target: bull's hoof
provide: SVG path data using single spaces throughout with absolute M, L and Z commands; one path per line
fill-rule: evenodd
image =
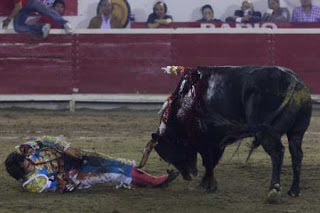
M 196 177 L 198 176 L 198 169 L 196 168 L 192 169 L 190 170 L 192 171 L 190 171 L 193 176 Z
M 181 172 L 181 174 L 184 180 L 188 181 L 192 181 L 192 177 L 191 177 L 190 173 L 185 172 Z
M 281 202 L 281 191 L 276 189 L 271 189 L 268 194 L 267 198 L 267 202 L 271 204 L 277 204 Z
M 204 190 L 205 193 L 213 193 L 217 191 L 217 186 L 213 186 L 211 187 L 206 187 Z
M 300 190 L 295 190 L 291 189 L 288 191 L 288 195 L 292 197 L 297 197 L 301 195 Z
M 208 178 L 205 176 L 202 180 L 200 184 L 200 186 L 204 188 L 204 192 L 208 193 L 212 193 L 217 191 L 217 182 L 215 178 Z

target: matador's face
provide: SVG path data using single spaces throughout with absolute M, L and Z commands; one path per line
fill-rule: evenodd
M 20 162 L 20 166 L 25 169 L 26 174 L 28 174 L 34 171 L 35 170 L 35 166 L 32 162 L 31 160 L 25 159 L 21 164 Z

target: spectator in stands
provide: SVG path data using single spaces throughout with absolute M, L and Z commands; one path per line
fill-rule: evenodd
M 250 0 L 244 0 L 242 3 L 241 10 L 236 10 L 234 14 L 234 16 L 231 16 L 226 19 L 226 22 L 247 23 L 253 23 L 260 22 L 261 20 L 261 12 L 257 11 L 254 11 L 254 7 L 252 1 Z
M 90 21 L 88 28 L 89 29 L 108 29 L 123 28 L 123 26 L 118 18 L 112 15 L 113 5 L 111 1 L 112 0 L 103 0 L 99 2 L 97 12 L 98 13 L 97 16 L 93 17 Z
M 55 10 L 60 16 L 63 16 L 65 8 L 65 4 L 64 0 L 55 0 L 52 6 L 51 10 Z M 39 20 L 36 22 L 41 23 L 49 23 L 51 26 L 51 28 L 56 28 L 54 29 L 61 28 L 63 27 L 57 23 L 51 18 L 48 16 L 41 16 Z
M 292 22 L 319 22 L 320 20 L 320 7 L 312 4 L 312 0 L 300 0 L 301 4 L 301 6 L 294 9 L 292 16 Z
M 26 21 L 30 14 L 30 13 L 35 12 L 51 17 L 54 21 L 65 28 L 67 34 L 71 34 L 73 31 L 71 26 L 69 22 L 63 19 L 55 10 L 51 10 L 37 0 L 12 0 L 14 7 L 7 19 L 3 20 L 3 29 L 7 29 L 8 26 L 12 19 L 14 19 L 14 23 L 13 23 L 15 31 L 21 33 L 33 33 L 44 36 L 42 37 L 45 38 L 48 36 L 51 27 L 50 24 L 43 24 L 39 23 L 33 24 L 26 24 Z
M 206 23 L 210 23 L 221 22 L 221 20 L 217 19 L 214 18 L 214 12 L 212 6 L 207 4 L 207 5 L 202 6 L 201 10 L 202 14 L 202 18 L 196 21 L 199 22 Z
M 163 26 L 170 25 L 173 21 L 173 20 L 172 16 L 166 14 L 168 9 L 167 6 L 164 2 L 159 1 L 154 5 L 153 9 L 153 13 L 149 15 L 147 22 L 147 27 L 150 28 L 157 28 Z
M 269 8 L 264 14 L 263 18 L 262 19 L 263 22 L 289 22 L 290 20 L 290 13 L 288 9 L 280 7 L 280 3 L 279 0 L 268 0 L 268 4 Z

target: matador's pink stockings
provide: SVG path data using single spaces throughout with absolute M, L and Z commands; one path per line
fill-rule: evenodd
M 168 177 L 168 173 L 167 175 L 158 176 L 160 177 L 153 176 L 139 169 L 135 168 L 134 167 L 131 171 L 132 179 L 132 184 L 137 186 L 150 187 L 154 187 L 159 185 L 165 181 Z

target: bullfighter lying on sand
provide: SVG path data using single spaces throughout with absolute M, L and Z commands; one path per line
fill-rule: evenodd
M 10 153 L 5 162 L 6 169 L 11 176 L 17 180 L 23 182 L 23 190 L 30 192 L 37 192 L 39 193 L 48 191 L 67 192 L 76 189 L 88 188 L 99 183 L 116 183 L 125 188 L 131 188 L 131 185 L 146 187 L 165 187 L 178 176 L 179 173 L 175 171 L 168 171 L 168 174 L 157 177 L 151 175 L 135 167 L 135 162 L 127 159 L 114 158 L 101 154 L 78 150 L 72 147 L 62 137 L 56 137 L 45 136 L 30 140 L 17 146 L 17 151 Z

